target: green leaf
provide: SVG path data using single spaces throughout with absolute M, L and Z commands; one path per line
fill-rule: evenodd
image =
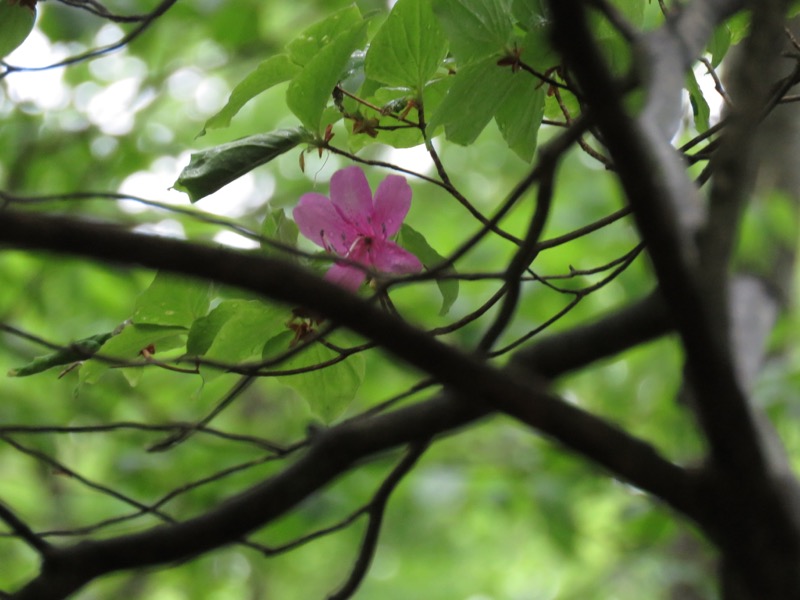
M 135 325 L 153 325 L 183 327 L 188 329 L 199 316 L 206 314 L 209 304 L 209 283 L 181 277 L 159 271 L 151 284 L 137 299 L 132 320 Z
M 292 63 L 287 55 L 280 54 L 269 58 L 263 62 L 234 88 L 225 106 L 217 113 L 207 120 L 200 136 L 204 135 L 207 129 L 225 128 L 230 125 L 231 120 L 248 101 L 263 92 L 278 84 L 289 80 L 301 71 L 300 67 Z
M 708 49 L 711 55 L 711 65 L 715 68 L 721 63 L 731 45 L 732 38 L 731 31 L 727 25 L 723 24 L 716 29 L 709 44 Z
M 560 64 L 560 57 L 553 47 L 550 38 L 550 32 L 547 27 L 541 26 L 529 30 L 521 43 L 522 49 L 522 60 L 529 65 L 543 73 Z
M 508 49 L 508 44 L 513 28 L 513 20 L 511 8 L 511 0 L 434 0 L 433 9 L 450 41 L 450 50 L 458 62 L 460 68 L 484 58 L 505 53 Z
M 295 222 L 287 217 L 283 209 L 277 209 L 270 212 L 265 219 L 263 223 L 261 233 L 264 238 L 275 241 L 287 246 L 296 247 L 298 235 L 299 230 Z M 283 257 L 288 257 L 285 252 L 266 243 L 262 243 L 262 249 L 265 253 L 276 255 Z
M 686 76 L 686 86 L 688 90 L 696 128 L 699 133 L 707 131 L 709 127 L 710 109 L 693 71 L 689 70 Z
M 518 77 L 514 79 L 512 89 L 498 109 L 495 118 L 502 135 L 509 147 L 523 160 L 529 162 L 533 159 L 537 145 L 538 132 L 544 115 L 545 89 L 535 78 L 529 77 L 524 78 Z
M 580 103 L 577 98 L 571 91 L 561 89 L 559 93 L 561 98 L 561 103 L 560 105 L 557 98 L 554 94 L 546 96 L 544 114 L 545 118 L 563 121 L 565 118 L 563 106 L 567 111 L 571 119 L 578 117 L 581 113 L 581 108 Z
M 104 343 L 97 352 L 103 357 L 125 362 L 142 361 L 141 350 L 152 346 L 156 354 L 181 347 L 186 330 L 182 327 L 173 327 L 138 325 L 130 325 Z M 88 361 L 81 367 L 80 376 L 81 383 L 94 383 L 113 365 L 105 360 L 93 359 Z
M 191 354 L 226 363 L 234 364 L 261 357 L 263 347 L 268 340 L 286 330 L 285 324 L 291 315 L 286 307 L 269 304 L 255 300 L 242 300 L 236 299 L 223 301 L 205 317 L 198 320 L 191 329 L 187 343 L 187 351 Z
M 423 235 L 404 223 L 398 235 L 398 243 L 404 248 L 415 255 L 429 270 L 446 261 L 444 257 L 431 247 Z M 437 283 L 442 299 L 442 304 L 438 315 L 442 316 L 446 315 L 458 297 L 459 291 L 459 283 L 457 279 L 437 279 Z M 442 274 L 452 274 L 456 272 L 453 267 L 448 267 Z
M 495 58 L 490 58 L 460 70 L 456 75 L 447 95 L 429 122 L 428 131 L 433 132 L 438 126 L 444 126 L 447 138 L 451 141 L 461 145 L 469 145 L 476 139 L 515 87 L 515 77 L 530 77 L 527 73 L 513 73 L 510 69 L 497 66 Z
M 361 14 L 356 6 L 352 5 L 333 14 L 325 19 L 310 26 L 291 42 L 287 45 L 286 49 L 291 60 L 298 65 L 305 66 L 325 47 L 333 41 L 343 35 L 362 22 Z
M 190 164 L 184 169 L 173 187 L 188 194 L 192 203 L 204 197 L 209 195 L 255 168 L 289 151 L 301 143 L 312 141 L 313 137 L 303 128 L 276 130 L 271 133 L 254 135 L 192 154 Z
M 21 367 L 8 371 L 8 377 L 23 377 L 39 373 L 54 367 L 68 364 L 83 360 L 95 353 L 112 336 L 114 332 L 102 333 L 79 340 L 64 348 L 48 354 L 36 357 L 27 364 Z
M 281 371 L 310 368 L 312 369 L 300 374 L 279 376 L 277 379 L 282 383 L 291 387 L 308 403 L 312 412 L 324 422 L 329 423 L 341 415 L 353 400 L 364 378 L 365 368 L 364 356 L 358 354 L 352 355 L 341 361 L 321 368 L 313 368 L 317 365 L 321 365 L 340 357 L 337 352 L 319 343 L 315 343 L 289 358 L 278 367 Z M 271 344 L 271 349 L 276 350 L 275 344 Z M 288 350 L 288 344 L 282 350 Z M 283 338 L 285 344 L 288 336 Z
M 407 87 L 419 94 L 441 65 L 447 53 L 447 40 L 434 15 L 429 0 L 398 0 L 391 12 L 371 42 L 366 59 L 366 72 L 368 77 L 388 85 Z
M 727 21 L 727 25 L 731 35 L 731 44 L 735 45 L 742 41 L 749 33 L 751 21 L 750 11 L 740 11 Z
M 287 104 L 290 109 L 309 130 L 319 132 L 322 113 L 332 96 L 332 92 L 348 65 L 352 52 L 366 43 L 366 22 L 361 22 L 345 32 L 318 51 L 309 61 L 300 73 L 293 79 L 288 88 L 286 98 Z
M 0 0 L 0 58 L 4 57 L 9 54 L 26 40 L 34 26 L 36 18 L 36 10 L 21 4 L 4 0 Z
M 549 16 L 546 8 L 543 4 L 543 0 L 513 0 L 512 13 L 524 30 L 529 31 L 534 29 L 546 27 L 549 22 Z

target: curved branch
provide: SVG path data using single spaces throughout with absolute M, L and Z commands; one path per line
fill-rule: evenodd
M 346 600 L 352 597 L 359 587 L 367 573 L 376 549 L 380 531 L 388 501 L 392 493 L 404 476 L 408 474 L 428 447 L 428 442 L 415 443 L 382 484 L 369 505 L 367 511 L 369 521 L 364 536 L 359 553 L 352 570 L 346 582 L 333 594 L 329 596 L 328 600 Z
M 164 0 L 143 19 L 134 29 L 114 43 L 76 55 L 48 65 L 37 67 L 20 67 L 9 65 L 0 61 L 0 80 L 14 72 L 28 72 L 49 70 L 82 62 L 112 53 L 124 47 L 146 31 L 154 21 L 164 15 L 178 0 Z
M 62 598 L 94 578 L 113 571 L 182 560 L 229 543 L 279 517 L 369 455 L 439 435 L 500 410 L 511 415 L 599 465 L 620 479 L 652 494 L 690 517 L 697 514 L 693 477 L 663 458 L 650 446 L 610 424 L 546 392 L 547 379 L 582 365 L 572 357 L 563 357 L 565 362 L 500 370 L 478 358 L 463 353 L 300 268 L 276 259 L 127 232 L 118 228 L 39 214 L 32 215 L 6 210 L 0 216 L 0 244 L 81 255 L 97 260 L 163 269 L 243 288 L 295 306 L 304 306 L 375 341 L 397 357 L 431 375 L 447 388 L 448 393 L 429 401 L 357 421 L 345 423 L 316 436 L 305 454 L 281 473 L 196 518 L 130 535 L 55 550 L 45 563 L 40 576 L 15 595 L 20 599 Z M 597 341 L 591 327 L 579 342 L 584 364 L 664 332 L 664 322 L 657 326 L 636 325 L 637 335 L 606 341 L 596 353 L 589 349 Z M 639 313 L 634 318 L 652 322 L 653 317 Z
M 650 37 L 641 42 L 655 71 L 647 82 L 648 105 L 637 118 L 627 115 L 620 86 L 613 80 L 592 39 L 581 3 L 577 0 L 550 2 L 555 19 L 557 44 L 563 51 L 581 85 L 618 170 L 622 184 L 651 257 L 663 293 L 682 339 L 693 383 L 701 400 L 698 404 L 700 421 L 708 437 L 714 462 L 748 478 L 756 488 L 764 476 L 765 452 L 755 426 L 747 399 L 737 381 L 727 337 L 719 311 L 724 309 L 707 296 L 703 285 L 699 252 L 695 239 L 702 217 L 700 200 L 679 156 L 665 138 L 663 100 L 656 97 L 662 93 L 668 102 L 671 93 L 680 93 L 681 82 L 670 92 L 663 80 L 682 82 L 684 68 L 711 35 L 713 26 L 741 4 L 736 0 L 697 0 Z M 651 53 L 672 46 L 671 59 L 657 58 Z
M 0 520 L 4 521 L 16 536 L 22 539 L 33 549 L 46 559 L 51 552 L 53 547 L 39 535 L 38 535 L 8 507 L 0 501 Z

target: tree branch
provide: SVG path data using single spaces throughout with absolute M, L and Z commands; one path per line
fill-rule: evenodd
M 763 481 L 765 455 L 745 394 L 738 384 L 726 333 L 720 330 L 717 311 L 722 310 L 704 294 L 699 253 L 694 237 L 700 225 L 702 204 L 680 158 L 665 138 L 663 102 L 682 88 L 683 73 L 692 51 L 701 49 L 718 22 L 741 4 L 736 1 L 709 0 L 695 2 L 650 37 L 641 42 L 654 71 L 646 83 L 648 104 L 639 117 L 630 117 L 625 110 L 621 88 L 612 78 L 591 36 L 581 3 L 577 0 L 551 2 L 555 23 L 556 40 L 581 84 L 596 122 L 613 157 L 638 226 L 647 245 L 660 286 L 682 340 L 695 390 L 702 400 L 698 402 L 700 421 L 708 438 L 715 463 L 726 466 L 729 472 L 745 475 L 755 489 Z M 657 59 L 652 53 L 668 44 L 683 51 L 667 61 Z M 670 93 L 662 80 L 680 82 Z
M 488 415 L 494 409 L 504 411 L 602 466 L 617 477 L 664 500 L 667 504 L 691 517 L 697 514 L 694 481 L 686 472 L 659 456 L 652 447 L 596 417 L 545 392 L 548 378 L 582 365 L 572 357 L 562 356 L 564 362 L 541 365 L 529 362 L 524 373 L 517 367 L 500 371 L 480 359 L 463 353 L 292 264 L 275 259 L 127 232 L 118 228 L 82 222 L 67 218 L 4 211 L 0 220 L 0 244 L 83 255 L 94 259 L 168 270 L 243 288 L 292 305 L 302 305 L 375 341 L 397 357 L 427 372 L 445 385 L 449 393 L 420 404 L 340 425 L 318 435 L 304 455 L 280 474 L 194 519 L 129 535 L 55 550 L 44 564 L 41 575 L 15 596 L 21 599 L 62 598 L 99 575 L 117 570 L 182 560 L 229 543 L 275 519 L 349 469 L 365 456 L 439 435 Z M 580 354 L 587 363 L 663 333 L 666 328 L 661 319 L 636 310 L 631 318 L 639 323 L 617 341 L 607 341 L 593 354 L 596 333 L 608 334 L 608 328 L 586 327 L 583 339 L 572 338 L 585 350 Z M 617 324 L 627 327 L 629 320 L 620 316 Z

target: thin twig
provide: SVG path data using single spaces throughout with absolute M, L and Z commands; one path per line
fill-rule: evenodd
M 0 80 L 14 72 L 29 72 L 50 70 L 86 61 L 109 54 L 124 47 L 147 30 L 154 21 L 165 13 L 175 4 L 178 0 L 163 0 L 136 28 L 114 43 L 76 55 L 48 65 L 39 67 L 20 67 L 1 62 L 0 64 L 6 69 L 0 73 Z
M 8 507 L 4 503 L 0 502 L 0 519 L 5 522 L 17 537 L 25 541 L 28 545 L 39 553 L 45 559 L 52 553 L 53 547 L 32 531 L 30 527 L 23 521 Z
M 429 441 L 424 441 L 413 445 L 409 448 L 408 452 L 383 483 L 375 495 L 367 510 L 369 520 L 357 558 L 348 578 L 339 590 L 328 596 L 328 600 L 346 600 L 352 597 L 362 582 L 373 559 L 388 500 L 394 490 L 406 474 L 411 470 L 428 447 Z

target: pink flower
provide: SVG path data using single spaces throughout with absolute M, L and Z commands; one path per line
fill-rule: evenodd
M 399 274 L 418 272 L 423 268 L 418 258 L 389 239 L 398 232 L 409 209 L 411 200 L 411 189 L 403 177 L 392 175 L 388 176 L 381 182 L 373 196 L 365 175 L 361 168 L 353 166 L 338 171 L 333 175 L 330 185 L 330 198 L 314 192 L 304 194 L 292 213 L 301 233 L 315 243 L 330 252 L 370 268 L 378 272 Z M 326 272 L 325 279 L 356 292 L 366 277 L 366 272 L 352 265 L 337 262 Z

